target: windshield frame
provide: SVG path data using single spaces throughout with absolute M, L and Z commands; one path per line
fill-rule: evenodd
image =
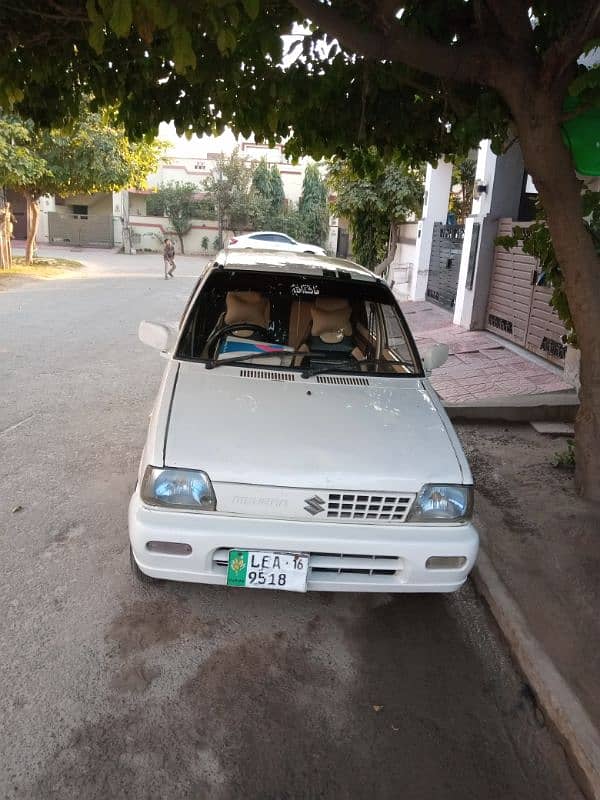
M 399 378 L 422 379 L 426 376 L 421 357 L 404 313 L 389 286 L 383 279 L 377 278 L 374 282 L 351 279 L 354 285 L 364 284 L 377 286 L 378 290 L 384 292 L 387 303 L 396 313 L 404 337 L 414 365 L 410 372 L 378 371 L 371 369 L 346 369 L 332 365 L 325 370 L 318 369 L 318 354 L 313 353 L 318 374 L 328 374 L 353 375 L 372 378 Z M 188 300 L 180 321 L 179 332 L 172 356 L 173 360 L 201 364 L 205 367 L 215 363 L 213 358 L 190 357 L 181 352 L 186 335 L 202 293 L 211 277 L 216 272 L 239 273 L 243 270 L 225 269 L 217 262 L 207 267 L 198 281 Z M 240 358 L 233 356 L 219 361 L 219 366 L 249 366 L 263 369 L 297 373 L 301 374 L 307 372 L 307 368 L 295 363 L 288 365 L 283 364 L 263 363 L 260 357 L 253 360 Z M 249 276 L 283 276 L 302 281 L 308 280 L 306 274 L 277 270 L 244 270 L 242 271 Z M 389 341 L 387 326 L 381 318 L 378 325 L 385 333 L 385 339 L 381 344 L 382 349 L 394 350 Z M 319 280 L 335 280 L 344 283 L 349 279 L 331 279 L 318 275 Z M 378 300 L 379 316 L 383 316 L 381 309 L 382 303 Z M 398 363 L 404 363 L 400 358 Z

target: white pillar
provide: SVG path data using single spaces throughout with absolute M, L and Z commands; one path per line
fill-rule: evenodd
M 55 198 L 52 196 L 41 196 L 39 203 L 40 212 L 39 217 L 39 223 L 37 237 L 37 242 L 49 242 L 49 229 L 48 212 L 52 212 L 55 211 Z
M 427 166 L 422 217 L 418 224 L 415 257 L 415 262 L 410 285 L 410 299 L 415 300 L 425 300 L 434 227 L 435 222 L 446 223 L 452 180 L 452 164 L 440 159 L 435 167 L 429 164 Z
M 119 245 L 123 243 L 123 237 L 122 232 L 127 209 L 126 205 L 128 201 L 128 190 L 123 190 L 120 192 L 113 192 L 112 196 L 113 214 L 113 241 L 115 245 Z
M 522 154 L 519 145 L 515 142 L 504 154 L 497 156 L 492 152 L 490 139 L 480 142 L 474 183 L 481 182 L 487 189 L 473 199 L 472 212 L 466 222 L 453 323 L 469 329 L 481 329 L 485 327 L 485 317 L 493 264 L 498 221 L 502 217 L 517 218 L 521 194 L 524 171 Z M 478 224 L 478 233 L 474 233 Z

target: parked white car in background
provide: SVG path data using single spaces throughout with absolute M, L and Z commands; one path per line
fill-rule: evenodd
M 152 416 L 129 512 L 132 569 L 141 580 L 163 579 L 270 589 L 305 591 L 445 592 L 462 586 L 477 557 L 478 535 L 471 521 L 473 490 L 471 472 L 457 437 L 427 374 L 447 358 L 447 347 L 438 344 L 421 360 L 393 294 L 381 278 L 349 261 L 275 251 L 222 251 L 199 280 L 176 332 L 158 323 L 141 322 L 140 340 L 162 351 L 167 363 Z
M 308 243 L 297 242 L 291 237 L 283 233 L 267 231 L 259 231 L 250 234 L 246 234 L 232 237 L 227 244 L 227 249 L 246 249 L 279 250 L 293 252 L 317 254 L 325 256 L 326 252 L 323 247 Z

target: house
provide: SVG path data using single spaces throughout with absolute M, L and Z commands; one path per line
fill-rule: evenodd
M 39 242 L 60 243 L 95 246 L 123 246 L 127 249 L 159 250 L 169 229 L 168 221 L 164 217 L 153 214 L 148 199 L 160 184 L 170 182 L 195 183 L 198 188 L 198 198 L 203 197 L 205 181 L 215 168 L 221 152 L 228 156 L 236 146 L 249 165 L 256 164 L 264 157 L 270 165 L 275 165 L 281 176 L 286 200 L 297 203 L 301 195 L 305 166 L 312 161 L 308 157 L 293 165 L 286 157 L 282 145 L 270 146 L 237 138 L 230 131 L 218 137 L 194 137 L 190 140 L 177 136 L 172 125 L 162 124 L 158 137 L 170 143 L 165 159 L 155 174 L 148 176 L 148 188 L 142 190 L 130 188 L 119 192 L 59 198 L 49 197 L 43 198 L 40 204 Z M 215 219 L 193 220 L 191 231 L 185 237 L 186 253 L 201 253 L 203 240 L 208 239 L 211 250 L 218 233 L 218 226 Z M 22 219 L 18 217 L 17 238 L 26 238 L 27 228 L 24 214 Z M 18 198 L 14 198 L 17 213 L 20 208 Z

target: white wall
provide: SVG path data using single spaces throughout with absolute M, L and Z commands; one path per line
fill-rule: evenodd
M 138 216 L 130 212 L 129 222 L 132 234 L 139 234 L 140 238 L 139 244 L 133 244 L 133 248 L 161 252 L 164 245 L 164 238 L 168 236 L 173 239 L 177 252 L 179 248 L 178 236 L 174 235 L 166 218 L 158 217 Z M 216 221 L 194 220 L 191 231 L 184 237 L 184 246 L 186 254 L 199 254 L 204 252 L 201 245 L 203 237 L 208 237 L 209 243 L 209 253 L 214 251 L 213 242 L 218 233 L 218 226 Z M 226 239 L 226 231 L 223 238 Z
M 399 227 L 399 239 L 394 258 L 391 265 L 390 276 L 394 282 L 394 287 L 397 294 L 402 297 L 408 297 L 410 292 L 411 280 L 415 268 L 416 258 L 418 225 L 417 221 L 409 223 L 405 223 Z

